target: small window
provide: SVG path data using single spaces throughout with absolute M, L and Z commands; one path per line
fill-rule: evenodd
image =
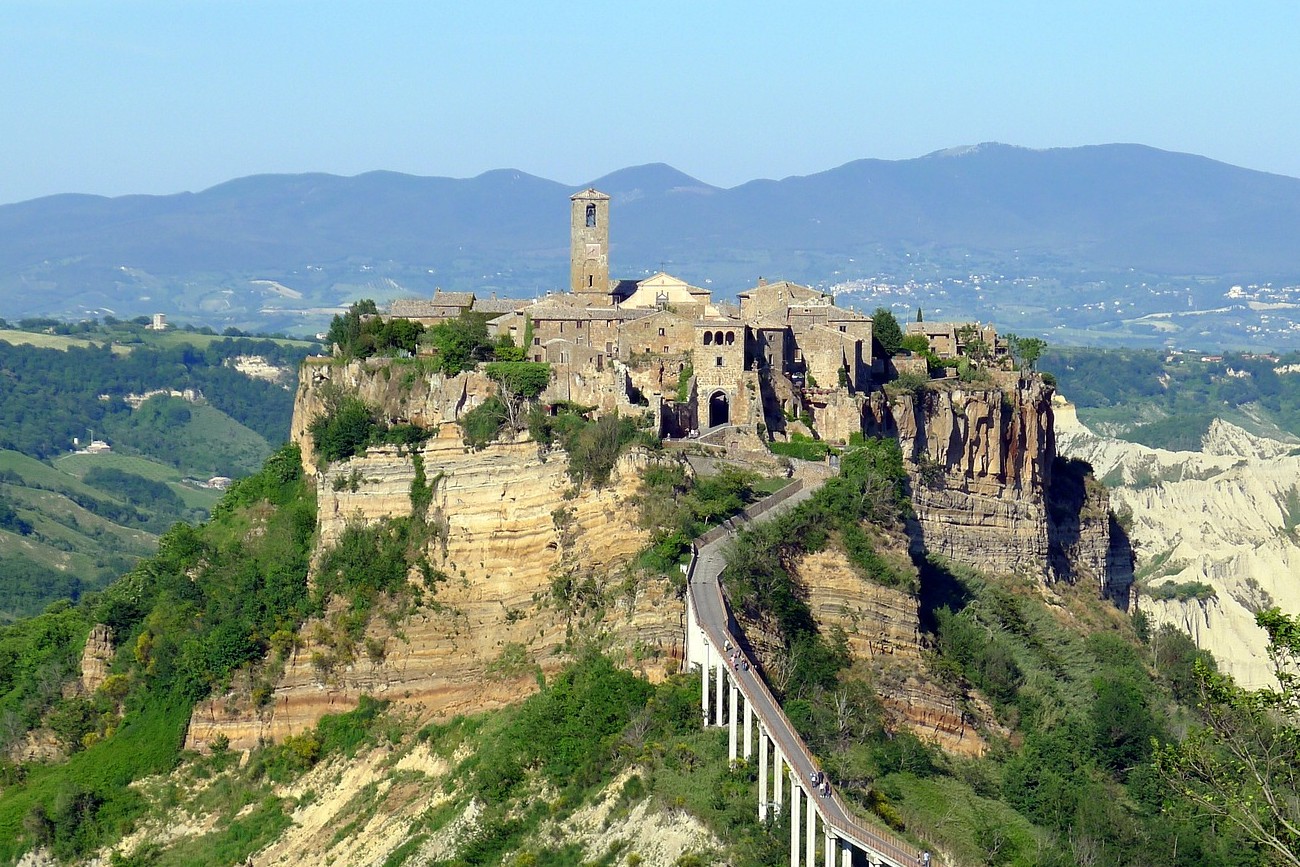
M 846 326 L 841 325 L 840 327 L 839 325 L 839 331 L 842 333 L 846 333 Z
M 540 346 L 540 337 L 534 337 L 533 340 L 533 345 L 536 346 Z
M 724 361 L 723 356 L 717 356 L 715 360 L 715 367 L 724 367 Z
M 713 333 L 709 331 L 705 331 L 704 334 L 703 342 L 705 346 L 712 345 L 713 341 Z
M 596 221 L 596 206 L 593 202 L 586 205 L 585 220 L 585 224 L 587 228 L 595 228 L 597 224 Z
M 576 328 L 580 330 L 582 329 L 583 323 L 580 319 L 576 323 Z
M 592 287 L 594 284 L 594 276 L 592 275 L 588 275 L 588 284 L 587 282 L 588 287 Z
M 663 328 L 659 328 L 658 331 L 658 336 L 665 336 L 665 329 Z
M 725 342 L 729 345 L 734 344 L 735 338 L 735 333 L 730 331 L 726 333 Z

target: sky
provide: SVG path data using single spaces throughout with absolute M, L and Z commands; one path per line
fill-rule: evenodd
M 317 172 L 353 175 L 376 169 L 460 178 L 509 167 L 576 186 L 626 166 L 662 161 L 715 186 L 815 173 L 861 158 L 906 159 L 948 147 L 991 141 L 1037 148 L 1128 142 L 1201 155 L 1248 168 L 1300 177 L 1300 2 L 1124 0 L 1003 2 L 919 0 L 824 0 L 814 3 L 713 0 L 514 2 L 226 0 L 0 0 L 0 204 L 67 192 L 109 195 L 195 191 L 250 174 Z

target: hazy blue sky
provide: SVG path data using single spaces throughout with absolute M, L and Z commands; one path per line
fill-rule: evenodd
M 0 0 L 0 203 L 62 192 L 161 193 L 194 190 L 253 173 L 322 171 L 350 175 L 375 169 L 463 177 L 506 166 L 575 185 L 624 166 L 663 161 L 714 185 L 818 172 L 858 158 L 906 159 L 941 148 L 984 141 L 1051 147 L 1124 141 L 1204 155 L 1251 168 L 1300 177 L 1300 3 L 1128 0 L 1124 2 L 875 0 L 848 2 L 503 2 L 289 2 Z

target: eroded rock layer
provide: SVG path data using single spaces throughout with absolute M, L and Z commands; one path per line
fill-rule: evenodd
M 519 701 L 536 688 L 536 672 L 552 673 L 562 665 L 575 644 L 602 634 L 607 647 L 652 679 L 677 669 L 681 655 L 681 605 L 668 581 L 635 581 L 626 566 L 647 540 L 635 521 L 634 497 L 648 454 L 635 451 L 622 458 L 608 487 L 575 489 L 564 453 L 543 454 L 532 442 L 500 443 L 475 453 L 462 446 L 458 427 L 445 424 L 436 438 L 410 452 L 387 446 L 325 469 L 317 476 L 320 546 L 333 545 L 350 522 L 370 523 L 410 515 L 416 454 L 434 491 L 427 520 L 443 529 L 429 542 L 428 561 L 442 576 L 426 589 L 425 603 L 402 619 L 376 617 L 351 654 L 338 652 L 338 632 L 328 616 L 301 629 L 303 644 L 286 659 L 269 703 L 258 709 L 242 690 L 203 703 L 195 710 L 188 738 L 193 748 L 225 735 L 236 749 L 255 745 L 261 738 L 277 739 L 313 726 L 322 715 L 351 709 L 362 693 L 387 698 L 427 719 L 480 711 Z M 602 610 L 590 607 L 590 589 L 609 601 Z
M 854 658 L 865 661 L 873 673 L 876 689 L 893 726 L 906 726 L 923 739 L 936 743 L 949 752 L 981 756 L 988 746 L 977 730 L 974 719 L 964 711 L 959 695 L 936 684 L 926 673 L 917 598 L 904 591 L 875 583 L 858 575 L 842 550 L 830 548 L 802 557 L 791 569 L 801 584 L 808 589 L 810 609 L 824 633 L 842 629 Z
M 1050 389 L 1039 376 L 1028 375 L 1010 379 L 999 387 L 971 388 L 949 382 L 912 394 L 903 393 L 891 399 L 875 392 L 864 408 L 864 431 L 898 438 L 912 479 L 912 499 L 918 521 L 915 543 L 921 549 L 979 569 L 1000 572 L 1029 572 L 1050 581 L 1092 582 L 1100 595 L 1125 605 L 1132 579 L 1131 560 L 1121 542 L 1112 538 L 1116 528 L 1111 521 L 1105 489 L 1091 482 L 1085 467 L 1060 466 L 1056 453 Z

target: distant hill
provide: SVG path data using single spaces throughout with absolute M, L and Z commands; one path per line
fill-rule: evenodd
M 762 274 L 823 284 L 872 275 L 957 277 L 976 267 L 1005 275 L 1097 280 L 1114 274 L 1191 275 L 1222 281 L 1300 281 L 1300 180 L 1238 168 L 1196 156 L 1125 144 L 1042 150 L 985 143 L 900 161 L 860 160 L 819 174 L 716 188 L 661 164 L 624 169 L 589 183 L 613 195 L 611 268 L 616 276 L 640 276 L 661 267 L 730 295 Z M 219 324 L 280 328 L 323 321 L 324 309 L 367 295 L 380 299 L 431 292 L 434 287 L 522 295 L 565 287 L 568 250 L 566 199 L 576 188 L 512 170 L 496 170 L 471 179 L 425 178 L 380 171 L 346 179 L 324 174 L 254 176 L 235 180 L 198 193 L 110 198 L 66 194 L 0 207 L 0 316 L 172 313 Z

